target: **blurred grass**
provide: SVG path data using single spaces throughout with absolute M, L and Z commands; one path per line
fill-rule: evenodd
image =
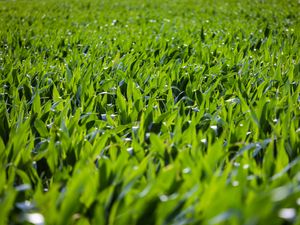
M 0 224 L 229 224 L 299 224 L 300 187 L 299 158 L 300 107 L 299 3 L 295 1 L 194 1 L 190 0 L 178 1 L 98 1 L 94 0 L 82 1 L 16 1 L 0 1 L 0 195 Z

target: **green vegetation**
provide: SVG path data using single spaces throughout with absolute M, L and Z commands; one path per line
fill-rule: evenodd
M 229 0 L 221 1 L 171 0 L 165 1 L 111 0 L 98 1 L 94 0 L 26 1 L 0 1 L 0 224 L 88 224 L 131 225 L 240 224 L 300 224 L 300 5 L 298 1 Z

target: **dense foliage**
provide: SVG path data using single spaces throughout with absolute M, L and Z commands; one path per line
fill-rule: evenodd
M 0 224 L 111 224 L 137 225 L 168 224 L 180 225 L 191 224 L 300 224 L 300 29 L 300 1 L 261 0 L 223 1 L 169 0 L 165 1 L 111 0 L 0 1 Z

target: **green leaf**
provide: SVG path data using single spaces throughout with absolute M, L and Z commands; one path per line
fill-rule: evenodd
M 37 93 L 35 93 L 34 98 L 32 104 L 33 112 L 39 115 L 40 115 L 41 111 L 41 106 L 40 95 Z
M 47 127 L 42 120 L 38 119 L 37 118 L 34 122 L 34 125 L 37 130 L 41 136 L 42 137 L 46 138 L 50 135 L 49 134 Z

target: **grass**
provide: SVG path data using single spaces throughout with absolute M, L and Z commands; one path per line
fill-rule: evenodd
M 141 224 L 145 225 L 226 224 L 300 224 L 300 85 L 300 5 L 298 1 L 218 0 L 209 2 L 188 0 L 160 1 L 114 0 L 108 1 L 84 0 L 12 1 L 0 1 L 0 224 L 99 224 Z

